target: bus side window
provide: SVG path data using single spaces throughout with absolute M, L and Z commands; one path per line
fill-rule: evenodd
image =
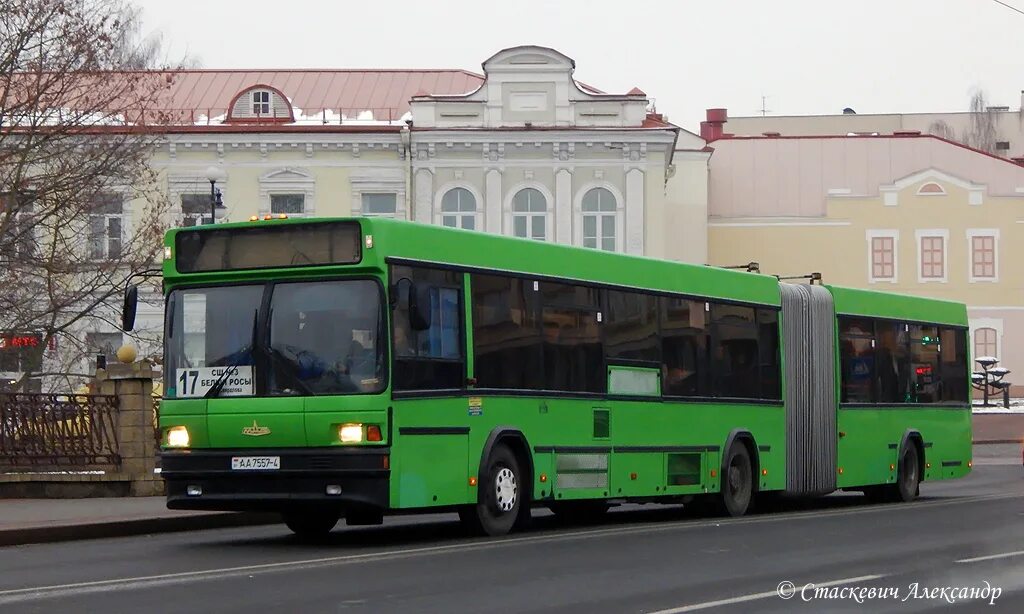
M 660 297 L 660 328 L 662 336 L 663 384 L 663 396 L 709 396 L 708 357 L 708 332 L 704 302 L 678 298 Z
M 967 359 L 967 348 L 966 329 L 941 328 L 939 334 L 940 338 L 939 353 L 939 400 L 943 402 L 968 403 L 969 394 Z
M 750 398 L 761 398 L 760 389 L 758 334 L 755 318 L 755 310 L 751 307 L 712 303 L 711 308 L 712 335 L 711 354 L 712 392 L 715 397 Z
M 877 397 L 875 382 L 874 322 L 868 319 L 839 317 L 839 335 L 841 382 L 841 403 L 873 403 Z
M 463 388 L 465 380 L 463 340 L 462 273 L 420 267 L 392 266 L 390 284 L 394 293 L 392 319 L 393 376 L 394 390 L 442 390 Z M 414 330 L 409 315 L 409 293 L 414 284 L 420 299 L 430 301 L 430 325 L 425 330 Z M 398 283 L 402 279 L 412 283 Z
M 763 399 L 781 400 L 779 345 L 778 311 L 769 309 L 757 309 L 757 320 L 759 335 L 759 363 L 761 386 L 760 392 Z

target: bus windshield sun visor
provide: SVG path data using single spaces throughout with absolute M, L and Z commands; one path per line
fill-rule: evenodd
M 346 264 L 357 264 L 361 259 L 360 225 L 356 222 L 318 222 L 272 225 L 262 228 L 203 228 L 178 232 L 175 238 L 176 268 L 180 273 L 193 273 L 217 271 Z

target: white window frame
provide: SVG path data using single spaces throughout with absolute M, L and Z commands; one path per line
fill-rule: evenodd
M 556 239 L 554 224 L 554 217 L 555 199 L 553 193 L 545 186 L 538 182 L 531 181 L 517 184 L 513 186 L 506 192 L 503 209 L 504 227 L 503 235 L 515 237 L 514 228 L 514 222 L 516 214 L 513 210 L 513 201 L 516 195 L 524 189 L 531 188 L 538 190 L 546 200 L 546 207 L 544 212 L 521 213 L 517 215 L 536 216 L 544 216 L 545 222 L 545 242 L 555 243 Z
M 263 117 L 266 116 L 273 116 L 273 95 L 270 90 L 258 89 L 250 91 L 250 109 L 253 116 Z M 264 100 L 259 98 L 266 98 Z
M 171 203 L 169 214 L 171 226 L 181 227 L 185 217 L 180 197 L 185 194 L 205 194 L 209 199 L 210 185 L 209 180 L 198 172 L 189 174 L 172 175 L 168 177 L 168 196 Z M 216 189 L 221 191 L 222 199 L 227 204 L 227 188 L 228 178 L 218 179 L 215 185 Z
M 443 226 L 443 217 L 455 215 L 459 220 L 458 228 L 462 228 L 461 223 L 461 217 L 472 216 L 474 219 L 474 228 L 478 231 L 484 230 L 483 225 L 483 199 L 481 193 L 469 183 L 456 181 L 446 183 L 439 187 L 434 196 L 432 222 L 439 226 Z M 442 211 L 443 199 L 450 191 L 459 188 L 467 190 L 475 200 L 475 207 L 473 211 L 447 212 Z
M 178 195 L 177 204 L 180 210 L 180 215 L 177 216 L 177 227 L 186 227 L 184 223 L 186 219 L 194 219 L 197 221 L 192 225 L 194 226 L 206 223 L 206 219 L 210 214 L 210 209 L 209 205 L 210 197 L 208 193 L 204 194 L 198 192 L 183 192 Z M 188 213 L 184 212 L 184 208 L 180 198 L 187 195 L 200 195 L 204 196 L 207 203 L 206 211 L 199 213 Z
M 362 193 L 392 193 L 396 195 L 396 206 L 395 219 L 408 220 L 408 212 L 406 192 L 406 179 L 403 169 L 399 168 L 354 168 L 350 177 L 351 193 L 351 199 L 350 210 L 354 216 L 380 215 L 364 213 L 362 205 Z
M 999 280 L 999 267 L 1000 259 L 999 254 L 1000 232 L 998 228 L 991 228 L 987 229 L 966 229 L 967 247 L 968 273 L 969 283 L 997 283 Z M 974 274 L 974 243 L 973 239 L 977 237 L 989 237 L 993 238 L 993 265 L 994 275 L 990 277 L 976 277 Z
M 867 276 L 869 283 L 889 283 L 893 284 L 898 283 L 899 273 L 899 240 L 900 232 L 896 229 L 872 229 L 866 231 L 867 251 Z M 890 278 L 878 278 L 874 277 L 873 258 L 873 238 L 890 238 L 893 242 L 893 276 Z
M 283 212 L 290 217 L 303 217 L 307 216 L 306 197 L 305 192 L 288 192 L 273 190 L 268 192 L 269 212 L 273 215 L 277 215 L 282 212 L 273 212 L 273 198 L 276 196 L 297 196 L 302 198 L 302 210 L 298 212 Z
M 266 173 L 259 178 L 259 185 L 260 207 L 258 214 L 262 216 L 271 214 L 271 195 L 294 194 L 302 194 L 304 198 L 304 208 L 302 212 L 297 214 L 288 214 L 289 217 L 296 218 L 309 217 L 315 215 L 315 178 L 305 170 L 292 167 L 280 167 Z
M 23 204 L 18 206 L 18 210 L 11 215 L 10 223 L 11 227 L 10 234 L 21 234 L 14 246 L 15 253 L 14 258 L 15 262 L 26 260 L 38 254 L 39 246 L 39 226 L 33 222 L 33 214 L 36 207 L 36 196 L 34 193 L 27 207 Z M 0 197 L 16 199 L 20 196 L 28 193 L 4 192 Z M 4 255 L 0 253 L 0 264 L 6 262 Z M 0 219 L 4 214 L 4 208 L 0 205 Z M 22 230 L 21 226 L 26 223 L 30 225 L 27 229 Z
M 921 184 L 916 192 L 916 195 L 929 197 L 936 196 L 946 196 L 947 192 L 944 186 L 932 179 Z M 925 187 L 930 185 L 934 185 L 940 188 L 940 192 L 927 192 L 923 191 Z
M 585 215 L 604 215 L 615 214 L 615 251 L 620 253 L 624 251 L 625 241 L 625 200 L 621 191 L 614 185 L 608 182 L 594 181 L 583 185 L 577 190 L 573 202 L 573 224 L 574 228 L 573 244 L 579 246 L 583 246 L 583 220 Z M 616 204 L 614 212 L 584 212 L 582 208 L 583 199 L 589 191 L 596 188 L 602 188 L 608 190 L 614 199 Z
M 917 257 L 917 275 L 918 283 L 948 283 L 949 255 L 949 233 L 948 229 L 919 229 L 915 231 L 915 238 Z M 923 277 L 923 251 L 922 246 L 924 237 L 937 237 L 942 238 L 943 271 L 941 277 Z
M 124 256 L 128 235 L 129 237 L 128 227 L 130 216 L 130 211 L 127 205 L 127 198 L 123 191 L 115 189 L 101 191 L 101 194 L 106 194 L 118 197 L 120 201 L 120 211 L 116 213 L 88 213 L 86 217 L 85 240 L 86 258 L 92 262 L 103 262 L 111 260 L 109 248 L 110 244 L 109 224 L 111 219 L 119 219 L 120 251 L 117 257 L 118 259 Z M 91 249 L 92 237 L 92 221 L 100 216 L 104 219 L 103 248 L 103 255 L 98 257 L 94 256 Z
M 1004 324 L 1003 319 L 999 318 L 969 318 L 969 326 L 971 338 L 969 350 L 971 355 L 971 364 L 969 365 L 973 371 L 978 369 L 977 364 L 973 360 L 979 357 L 974 355 L 975 343 L 974 343 L 976 331 L 982 328 L 988 328 L 996 330 L 996 352 L 993 357 L 999 358 L 1001 362 L 1005 359 L 1002 355 Z
M 368 190 L 360 193 L 360 211 L 359 215 L 367 217 L 373 217 L 393 219 L 400 219 L 400 206 L 397 192 L 384 190 L 376 191 Z M 395 197 L 395 209 L 394 213 L 383 213 L 366 211 L 363 205 L 363 199 L 370 195 L 391 195 Z

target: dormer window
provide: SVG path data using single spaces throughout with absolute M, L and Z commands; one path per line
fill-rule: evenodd
M 233 98 L 228 111 L 227 122 L 245 123 L 254 121 L 259 123 L 270 122 L 290 123 L 295 121 L 292 107 L 289 101 L 283 93 L 275 87 L 265 84 L 256 84 L 241 91 Z
M 252 92 L 252 114 L 258 116 L 266 116 L 271 114 L 271 92 L 264 90 L 257 90 Z

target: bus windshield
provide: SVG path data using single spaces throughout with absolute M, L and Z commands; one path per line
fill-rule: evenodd
M 346 394 L 380 392 L 386 385 L 384 353 L 384 322 L 380 286 L 372 279 L 243 285 L 172 290 L 168 299 L 165 369 L 165 389 L 167 398 L 190 398 L 210 396 L 260 396 Z M 270 292 L 269 302 L 263 299 Z

